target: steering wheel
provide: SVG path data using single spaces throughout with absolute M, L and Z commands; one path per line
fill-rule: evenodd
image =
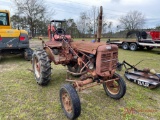
M 65 36 L 65 32 L 64 29 L 60 28 L 57 28 L 55 32 L 54 31 L 54 35 L 58 35 L 59 35 L 59 38 L 58 39 L 60 39 Z M 55 38 L 55 36 L 54 37 L 54 39 L 56 39 L 58 38 Z

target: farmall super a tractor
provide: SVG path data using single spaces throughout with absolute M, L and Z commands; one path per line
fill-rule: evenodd
M 65 30 L 61 28 L 56 28 L 52 26 L 52 22 L 59 22 L 61 23 L 65 21 L 56 20 L 52 20 L 49 29 L 49 35 L 50 41 L 43 43 L 43 49 L 34 51 L 32 58 L 32 63 L 36 81 L 40 85 L 44 85 L 48 84 L 51 79 L 51 61 L 56 65 L 60 64 L 64 65 L 68 67 L 66 80 L 72 84 L 65 84 L 61 87 L 60 92 L 60 100 L 62 108 L 66 116 L 70 119 L 75 119 L 80 115 L 81 111 L 81 106 L 79 98 L 77 92 L 88 88 L 96 85 L 103 84 L 104 90 L 110 97 L 114 99 L 118 99 L 122 98 L 125 94 L 126 90 L 126 85 L 124 81 L 121 76 L 115 73 L 118 60 L 118 46 L 114 45 L 98 42 L 76 41 L 72 41 L 71 36 L 65 34 Z M 102 16 L 102 8 L 101 6 L 99 17 L 98 33 L 97 35 L 98 41 L 100 41 L 101 36 Z M 78 77 L 71 78 L 72 75 Z

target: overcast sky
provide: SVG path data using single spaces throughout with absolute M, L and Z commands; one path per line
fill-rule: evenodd
M 158 25 L 160 25 L 160 9 L 159 4 L 160 6 L 160 1 L 158 0 L 44 0 L 47 4 L 49 7 L 47 8 L 51 8 L 56 11 L 56 15 L 55 13 L 52 17 L 54 19 L 63 19 L 74 18 L 75 20 L 78 19 L 80 12 L 88 11 L 90 10 L 92 6 L 98 6 L 96 7 L 103 6 L 103 8 L 104 14 L 108 21 L 112 21 L 114 26 L 115 26 L 119 25 L 118 20 L 121 15 L 125 15 L 126 13 L 130 11 L 137 10 L 141 12 L 145 15 L 146 19 L 146 23 L 145 28 L 149 28 L 154 27 Z M 15 7 L 12 1 L 13 0 L 0 0 L 0 9 L 6 9 L 11 11 L 11 15 L 13 15 L 15 10 L 14 7 Z

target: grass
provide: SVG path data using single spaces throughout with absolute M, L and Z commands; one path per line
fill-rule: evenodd
M 52 72 L 52 79 L 48 86 L 44 87 L 37 85 L 32 72 L 27 69 L 32 69 L 32 66 L 30 62 L 26 61 L 20 56 L 7 56 L 0 61 L 0 120 L 46 120 L 67 120 L 61 109 L 59 98 L 59 90 L 62 84 L 66 83 L 65 78 L 66 73 L 63 66 L 60 65 L 56 66 L 52 64 L 53 71 Z M 124 78 L 127 86 L 127 90 L 125 95 L 122 99 L 118 100 L 112 99 L 106 95 L 103 89 L 102 85 L 91 88 L 86 90 L 79 93 L 81 104 L 82 109 L 81 114 L 78 120 L 114 120 L 118 119 L 125 120 L 156 120 L 160 119 L 160 90 L 159 88 L 151 90 L 147 88 L 142 87 L 128 81 Z M 151 51 L 137 51 L 135 52 L 119 49 L 119 61 L 125 60 L 131 64 L 135 64 L 142 59 L 159 58 L 158 54 L 159 50 L 155 49 Z M 154 68 L 158 72 L 160 72 L 160 60 L 154 61 L 148 60 L 137 66 L 140 68 L 148 67 L 149 68 Z M 123 77 L 124 72 L 124 68 L 120 73 Z

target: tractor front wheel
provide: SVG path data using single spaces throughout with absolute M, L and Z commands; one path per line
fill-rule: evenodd
M 68 118 L 72 120 L 75 119 L 80 115 L 81 111 L 81 106 L 79 97 L 76 90 L 75 90 L 71 84 L 65 84 L 61 87 L 60 92 L 60 98 L 61 106 L 65 114 Z
M 117 78 L 118 76 L 119 80 L 111 81 L 109 81 L 105 83 L 103 83 L 103 86 L 106 93 L 108 95 L 112 98 L 115 99 L 119 99 L 123 97 L 125 95 L 126 91 L 126 85 L 122 77 L 119 75 L 115 73 L 112 79 Z
M 39 85 L 47 85 L 49 82 L 51 78 L 51 64 L 47 54 L 44 50 L 38 50 L 34 51 L 34 52 L 32 56 L 32 62 L 33 70 L 35 77 L 36 80 Z

